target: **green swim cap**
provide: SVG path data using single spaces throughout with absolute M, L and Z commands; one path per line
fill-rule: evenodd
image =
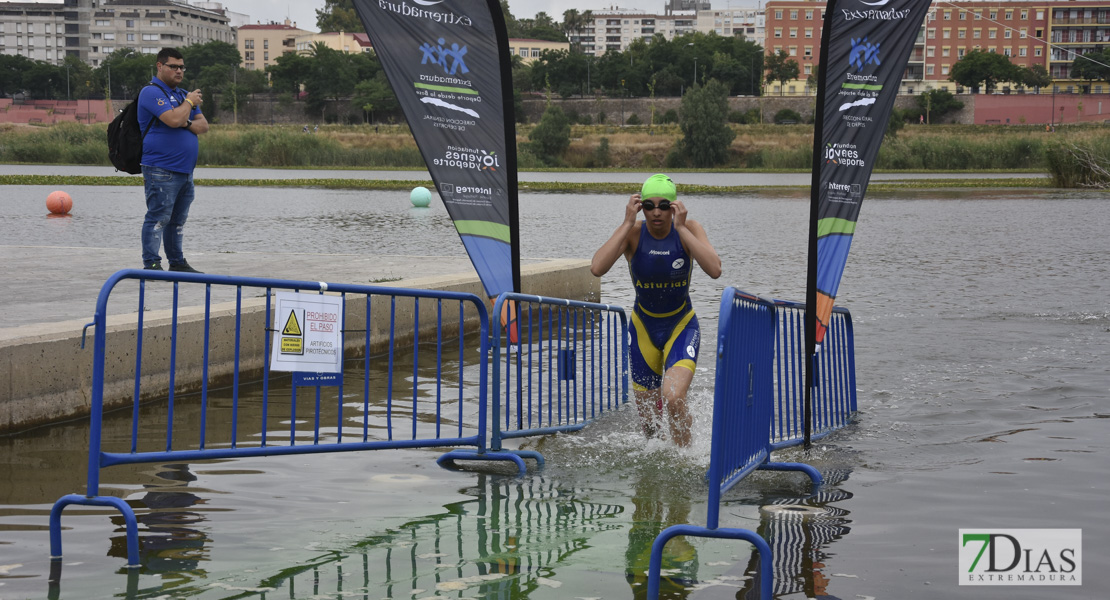
M 658 198 L 662 198 L 675 203 L 677 195 L 676 187 L 673 181 L 666 174 L 655 174 L 648 178 L 644 183 L 641 190 L 641 199 Z

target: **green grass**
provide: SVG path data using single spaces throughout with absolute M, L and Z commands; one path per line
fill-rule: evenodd
M 1072 146 L 1090 149 L 1094 156 L 1110 156 L 1110 139 L 1104 125 L 1073 125 L 1051 134 L 1032 126 L 946 126 L 906 127 L 897 137 L 885 139 L 874 167 L 878 171 L 919 172 L 998 171 L 1044 171 L 1058 187 L 1084 187 L 1098 184 L 1097 170 L 1081 165 L 1072 152 L 1061 150 Z M 325 169 L 425 169 L 425 163 L 407 127 L 327 126 L 317 134 L 305 134 L 296 126 L 239 125 L 213 127 L 200 143 L 199 165 L 214 167 Z M 104 123 L 91 125 L 69 123 L 43 127 L 0 126 L 0 163 L 98 165 L 108 166 Z M 737 132 L 728 163 L 710 171 L 809 172 L 812 164 L 812 125 L 732 125 Z M 681 134 L 676 126 L 619 128 L 595 125 L 573 127 L 570 159 L 593 153 L 601 138 L 608 138 L 613 165 L 603 171 L 651 170 L 663 160 Z M 294 180 L 254 180 L 210 179 L 197 182 L 202 185 L 322 187 L 340 189 L 404 189 L 427 181 L 388 182 L 340 179 L 306 178 Z M 139 185 L 142 179 L 110 178 L 54 178 L 50 182 L 83 185 Z M 533 184 L 522 188 L 549 191 L 611 191 L 604 184 Z M 518 167 L 525 170 L 562 171 L 544 168 L 522 143 L 518 144 Z M 992 181 L 986 187 L 1025 186 L 1021 183 Z M 945 187 L 979 187 L 972 183 L 950 182 Z M 27 180 L 18 178 L 3 178 L 8 185 Z M 520 140 L 526 135 L 526 126 L 517 132 Z

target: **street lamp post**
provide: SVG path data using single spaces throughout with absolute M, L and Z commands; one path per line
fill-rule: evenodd
M 694 76 L 692 82 L 692 87 L 696 85 L 697 81 L 696 82 L 697 76 L 697 58 L 695 54 L 694 59 Z M 691 42 L 685 45 L 689 47 L 695 45 Z
M 71 100 L 70 93 L 70 66 L 67 62 L 65 65 L 67 73 L 67 80 L 66 78 L 67 86 L 67 101 Z

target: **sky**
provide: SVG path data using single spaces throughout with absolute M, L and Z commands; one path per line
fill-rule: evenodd
M 282 22 L 287 16 L 293 21 L 297 22 L 299 28 L 316 31 L 316 10 L 324 8 L 324 0 L 217 0 L 222 2 L 227 9 L 236 12 L 248 14 L 252 21 L 273 21 Z M 598 0 L 509 0 L 511 14 L 518 18 L 533 18 L 537 12 L 545 11 L 557 21 L 561 21 L 563 12 L 572 8 L 580 10 L 601 10 L 615 5 L 624 8 L 633 8 L 662 11 L 664 0 L 626 0 L 622 2 Z

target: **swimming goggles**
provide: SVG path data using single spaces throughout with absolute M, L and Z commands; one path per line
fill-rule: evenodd
M 645 200 L 641 202 L 641 207 L 645 212 L 649 211 L 654 210 L 657 206 L 654 201 L 650 200 Z M 671 208 L 671 202 L 668 200 L 660 200 L 658 203 L 658 207 L 660 210 L 667 211 Z

